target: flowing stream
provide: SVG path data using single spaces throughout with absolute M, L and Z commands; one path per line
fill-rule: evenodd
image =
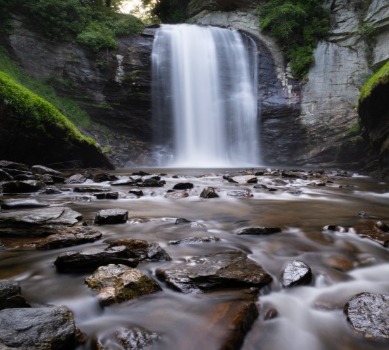
M 282 177 L 277 171 L 257 177 L 257 187 L 246 182 L 255 176 L 236 172 L 233 183 L 223 179 L 224 171 L 169 170 L 161 177 L 167 184 L 160 188 L 143 188 L 144 196 L 139 198 L 128 193 L 129 186 L 111 187 L 120 193 L 119 200 L 98 200 L 92 195 L 67 191 L 54 195 L 19 195 L 18 198 L 31 197 L 47 201 L 52 205 L 66 205 L 83 214 L 83 220 L 91 224 L 98 209 L 123 208 L 129 211 L 129 220 L 124 224 L 95 227 L 103 233 L 103 238 L 97 242 L 80 246 L 39 252 L 27 244 L 35 239 L 1 238 L 0 279 L 12 279 L 20 282 L 23 296 L 33 305 L 67 305 L 74 313 L 77 327 L 87 335 L 87 342 L 78 350 L 91 350 L 93 337 L 109 344 L 105 349 L 125 349 L 109 342 L 109 334 L 118 327 L 140 327 L 156 333 L 161 337 L 152 349 L 171 350 L 197 349 L 218 350 L 224 342 L 228 326 L 215 321 L 222 315 L 223 305 L 239 300 L 239 290 L 224 290 L 206 293 L 184 294 L 173 290 L 160 280 L 162 291 L 130 301 L 102 308 L 98 304 L 95 292 L 86 286 L 84 280 L 89 274 L 78 273 L 62 274 L 57 272 L 53 263 L 61 252 L 104 246 L 106 238 L 136 238 L 158 242 L 172 258 L 171 262 L 142 263 L 137 268 L 158 281 L 155 275 L 156 268 L 185 261 L 193 257 L 232 249 L 242 252 L 259 264 L 273 277 L 273 283 L 261 290 L 257 300 L 261 312 L 248 333 L 242 346 L 243 350 L 263 349 L 292 350 L 368 350 L 387 349 L 387 342 L 372 342 L 355 333 L 343 313 L 343 306 L 354 295 L 362 292 L 389 293 L 389 258 L 388 249 L 377 243 L 357 235 L 354 230 L 332 232 L 323 227 L 329 224 L 355 228 L 379 220 L 389 223 L 389 184 L 362 177 L 346 177 L 329 174 L 321 178 L 326 184 L 319 186 L 319 180 L 309 175 L 299 178 Z M 295 259 L 302 260 L 312 268 L 314 279 L 309 285 L 285 289 L 281 284 L 281 276 L 287 262 Z M 268 236 L 240 236 L 236 234 L 242 228 L 255 226 L 281 227 L 282 231 Z M 192 182 L 194 186 L 188 197 L 180 199 L 166 199 L 167 191 L 180 182 Z M 220 238 L 219 242 L 196 244 L 171 245 L 168 241 L 202 236 L 214 236 Z M 215 187 L 220 197 L 212 199 L 199 198 L 200 191 L 209 186 Z M 236 198 L 230 194 L 237 190 L 249 190 L 253 196 L 246 198 Z M 269 309 L 277 309 L 278 316 L 266 321 L 265 315 Z M 193 222 L 188 225 L 175 225 L 176 218 L 185 218 Z M 129 171 L 116 172 L 121 178 L 128 178 Z M 363 210 L 373 218 L 357 216 Z M 76 185 L 62 185 L 70 189 Z M 99 185 L 109 186 L 108 182 Z
M 251 165 L 258 165 L 260 161 L 258 136 L 257 75 L 257 51 L 255 42 L 247 36 L 236 31 L 214 27 L 205 27 L 185 24 L 181 25 L 163 25 L 156 35 L 153 48 L 152 60 L 153 68 L 153 102 L 154 126 L 156 137 L 155 141 L 159 148 L 159 161 L 161 166 L 188 167 L 239 167 Z

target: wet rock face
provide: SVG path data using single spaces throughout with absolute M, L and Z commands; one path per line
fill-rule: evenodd
M 250 287 L 256 287 L 260 288 L 268 284 L 272 281 L 272 277 L 264 271 L 261 267 L 241 253 L 233 252 L 219 253 L 202 257 L 191 258 L 190 261 L 165 269 L 158 269 L 155 274 L 171 287 L 184 293 L 189 293 L 199 291 L 206 291 L 223 288 Z
M 290 287 L 307 284 L 311 281 L 312 277 L 312 273 L 311 269 L 308 265 L 301 261 L 295 260 L 296 261 L 289 262 L 286 267 L 283 273 L 282 279 L 282 283 L 284 287 Z
M 23 181 L 12 181 L 6 182 L 2 184 L 3 192 L 6 193 L 29 193 L 36 192 L 43 188 L 45 185 L 43 182 L 34 180 L 27 180 Z
M 115 303 L 119 303 L 153 293 L 161 290 L 158 284 L 153 280 L 136 269 L 131 268 L 124 265 L 117 265 L 111 264 L 109 265 L 100 267 L 89 277 L 85 279 L 86 283 L 89 287 L 98 291 L 98 295 L 97 297 L 101 305 L 107 305 Z
M 384 339 L 389 340 L 389 295 L 366 293 L 362 293 L 355 296 L 347 302 L 344 308 L 344 312 L 347 316 L 347 319 L 355 330 L 366 338 Z
M 49 349 L 68 350 L 75 349 L 78 343 L 77 336 L 77 330 L 75 326 L 72 313 L 64 307 L 53 307 L 51 308 L 22 308 L 8 309 L 0 311 L 0 347 L 6 349 Z

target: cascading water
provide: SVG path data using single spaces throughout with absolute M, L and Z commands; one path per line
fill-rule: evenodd
M 257 53 L 255 41 L 237 31 L 227 29 L 181 24 L 183 25 L 163 25 L 157 33 L 154 41 L 152 58 L 153 66 L 153 113 L 155 133 L 155 141 L 159 150 L 159 165 L 183 167 L 233 167 L 260 164 L 258 133 L 257 73 Z

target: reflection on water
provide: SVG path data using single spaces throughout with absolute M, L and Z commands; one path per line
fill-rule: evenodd
M 162 188 L 143 188 L 144 196 L 139 198 L 129 194 L 126 186 L 115 187 L 120 193 L 120 200 L 96 200 L 93 196 L 68 192 L 58 195 L 40 196 L 54 205 L 67 204 L 83 214 L 84 220 L 91 223 L 97 210 L 111 208 L 123 208 L 129 211 L 129 219 L 126 224 L 101 226 L 102 240 L 84 246 L 105 246 L 104 238 L 136 238 L 158 242 L 172 258 L 174 263 L 198 256 L 234 249 L 242 251 L 265 268 L 274 277 L 271 286 L 261 291 L 259 298 L 260 315 L 245 340 L 242 349 L 312 350 L 343 349 L 357 350 L 386 349 L 387 343 L 370 343 L 352 331 L 343 314 L 343 306 L 351 297 L 360 292 L 389 293 L 389 249 L 369 240 L 361 238 L 352 230 L 345 232 L 335 232 L 323 229 L 327 225 L 337 225 L 347 228 L 370 220 L 389 222 L 389 185 L 362 177 L 327 177 L 324 186 L 320 186 L 311 178 L 283 178 L 272 175 L 258 177 L 258 183 L 274 189 L 273 191 L 246 183 L 253 175 L 234 176 L 235 183 L 223 180 L 217 171 L 182 171 L 167 169 L 158 171 L 169 174 L 162 176 L 167 184 Z M 1 239 L 7 248 L 2 248 L 0 255 L 0 278 L 19 280 L 26 300 L 34 305 L 66 305 L 74 312 L 77 326 L 89 337 L 104 338 L 121 325 L 141 327 L 162 336 L 155 349 L 219 349 L 227 326 L 217 318 L 226 303 L 239 297 L 236 291 L 224 291 L 202 294 L 184 295 L 169 289 L 161 282 L 162 292 L 102 309 L 98 304 L 94 293 L 84 283 L 85 274 L 57 274 L 53 263 L 60 252 L 82 249 L 78 247 L 38 252 L 25 245 L 33 240 Z M 309 286 L 282 289 L 280 278 L 287 261 L 301 259 L 312 268 L 314 279 Z M 236 234 L 240 229 L 252 226 L 281 227 L 283 232 L 267 236 L 241 236 Z M 165 199 L 166 192 L 179 182 L 191 182 L 195 185 L 186 199 Z M 217 243 L 170 245 L 169 241 L 201 236 L 214 236 L 221 239 Z M 169 262 L 139 264 L 140 271 L 155 278 L 155 270 Z M 209 186 L 216 187 L 219 199 L 203 199 L 199 197 L 202 190 Z M 228 191 L 248 189 L 254 196 L 240 199 L 229 196 Z M 185 218 L 197 223 L 192 225 L 175 225 L 176 218 Z M 272 308 L 277 310 L 279 316 L 266 321 L 264 315 Z M 375 219 L 357 217 L 361 210 Z M 88 341 L 79 349 L 90 349 L 92 342 Z M 128 176 L 129 172 L 117 172 L 122 176 Z

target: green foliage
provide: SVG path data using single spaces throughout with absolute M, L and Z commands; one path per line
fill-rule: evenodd
M 78 42 L 85 45 L 90 49 L 95 52 L 101 51 L 103 49 L 113 49 L 117 48 L 117 44 L 114 38 L 114 32 L 106 27 L 100 23 L 96 22 L 91 22 L 84 31 L 81 32 L 77 37 Z
M 386 64 L 368 79 L 361 89 L 359 97 L 359 101 L 360 103 L 365 99 L 370 96 L 372 92 L 378 85 L 389 84 L 389 60 Z
M 4 49 L 0 47 L 0 71 L 7 73 L 12 79 L 42 97 L 53 105 L 63 114 L 78 126 L 85 128 L 90 125 L 90 116 L 84 111 L 74 102 L 66 98 L 60 97 L 56 94 L 55 90 L 50 86 L 29 76 L 18 66 L 9 57 Z
M 136 17 L 131 15 L 116 14 L 112 17 L 115 19 L 112 23 L 112 25 L 115 35 L 119 37 L 127 36 L 139 33 L 143 31 L 144 27 L 144 25 L 141 20 Z
M 285 51 L 291 63 L 292 74 L 297 78 L 303 78 L 306 74 L 310 66 L 314 61 L 313 50 L 318 41 L 326 37 L 329 27 L 329 22 L 328 15 L 322 6 L 322 0 L 271 0 L 259 7 L 261 29 L 268 33 L 275 38 Z
M 0 71 L 0 104 L 6 115 L 11 115 L 16 119 L 20 119 L 20 122 L 24 129 L 29 129 L 34 130 L 47 137 L 54 137 L 50 132 L 61 130 L 66 136 L 67 141 L 72 141 L 83 142 L 95 145 L 95 141 L 82 135 L 76 127 L 62 114 L 52 105 L 48 102 L 21 85 L 15 82 L 11 77 Z
M 154 3 L 154 7 L 151 11 L 151 14 L 158 17 L 163 23 L 172 24 L 185 22 L 188 18 L 186 10 L 189 2 L 189 0 L 159 0 Z M 144 5 L 149 5 L 154 1 L 146 0 L 142 0 Z

